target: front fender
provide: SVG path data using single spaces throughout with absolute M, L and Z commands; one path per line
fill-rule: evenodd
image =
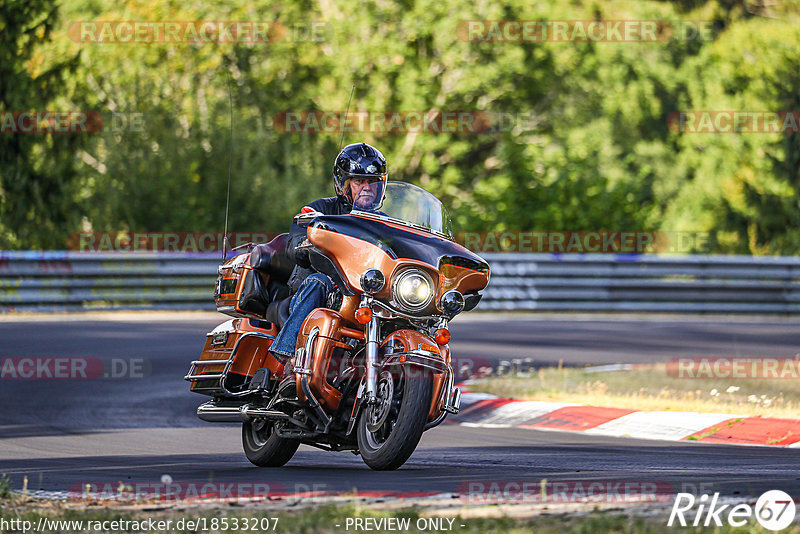
M 433 394 L 428 417 L 428 422 L 436 419 L 442 414 L 446 385 L 453 374 L 450 362 L 450 351 L 448 345 L 438 346 L 435 341 L 428 336 L 415 330 L 404 329 L 396 331 L 388 336 L 381 345 L 379 352 L 380 360 L 379 369 L 389 368 L 399 365 L 403 365 L 418 369 L 430 369 L 433 374 Z
M 430 337 L 415 330 L 398 330 L 387 337 L 382 343 L 379 350 L 379 367 L 383 368 L 388 366 L 405 364 L 417 367 L 429 368 L 435 374 L 446 373 L 449 367 L 449 358 L 445 359 L 445 355 L 449 357 L 449 350 L 443 351 Z

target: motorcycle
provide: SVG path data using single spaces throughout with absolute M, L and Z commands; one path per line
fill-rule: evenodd
M 213 397 L 196 410 L 203 421 L 242 423 L 242 445 L 247 458 L 256 466 L 275 467 L 288 463 L 301 443 L 330 451 L 353 451 L 373 470 L 397 469 L 412 455 L 423 433 L 459 411 L 462 392 L 456 387 L 451 360 L 449 322 L 460 313 L 475 309 L 489 280 L 489 263 L 454 241 L 446 208 L 436 197 L 418 186 L 400 182 L 387 182 L 381 211 L 353 210 L 347 215 L 300 214 L 295 221 L 306 227 L 309 258 L 314 270 L 325 274 L 336 284 L 325 307 L 314 309 L 303 322 L 293 358 L 283 363 L 267 351 L 288 316 L 290 296 L 286 283 L 295 261 L 284 252 L 286 233 L 265 244 L 247 244 L 247 249 L 219 266 L 214 296 L 218 311 L 233 317 L 208 333 L 200 358 L 192 362 L 186 378 L 193 392 Z

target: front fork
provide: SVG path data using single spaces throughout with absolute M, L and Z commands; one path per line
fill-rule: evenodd
M 373 404 L 377 402 L 377 370 L 379 355 L 379 349 L 380 327 L 378 317 L 373 315 L 370 321 L 366 325 L 365 333 L 366 349 L 366 374 L 364 400 L 367 404 Z

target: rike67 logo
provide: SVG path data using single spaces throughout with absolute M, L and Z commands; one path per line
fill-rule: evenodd
M 733 527 L 741 527 L 750 523 L 753 518 L 765 529 L 776 531 L 784 529 L 790 525 L 795 517 L 796 511 L 795 504 L 791 496 L 780 490 L 770 490 L 760 496 L 753 507 L 748 504 L 720 503 L 719 493 L 714 493 L 710 499 L 706 493 L 697 498 L 689 493 L 678 493 L 675 498 L 667 526 L 679 525 L 683 527 L 712 526 L 722 527 L 724 522 Z

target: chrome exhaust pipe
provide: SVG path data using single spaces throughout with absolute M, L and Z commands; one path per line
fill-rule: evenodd
M 289 416 L 282 412 L 270 410 L 248 404 L 240 406 L 220 406 L 210 401 L 201 405 L 197 409 L 197 415 L 201 420 L 209 422 L 232 423 L 239 423 L 261 418 L 268 418 L 275 419 L 288 418 Z
M 457 388 L 453 388 L 453 392 L 450 403 L 445 405 L 443 408 L 446 411 L 452 414 L 458 414 L 460 410 L 461 400 L 461 392 L 460 388 L 455 387 Z

